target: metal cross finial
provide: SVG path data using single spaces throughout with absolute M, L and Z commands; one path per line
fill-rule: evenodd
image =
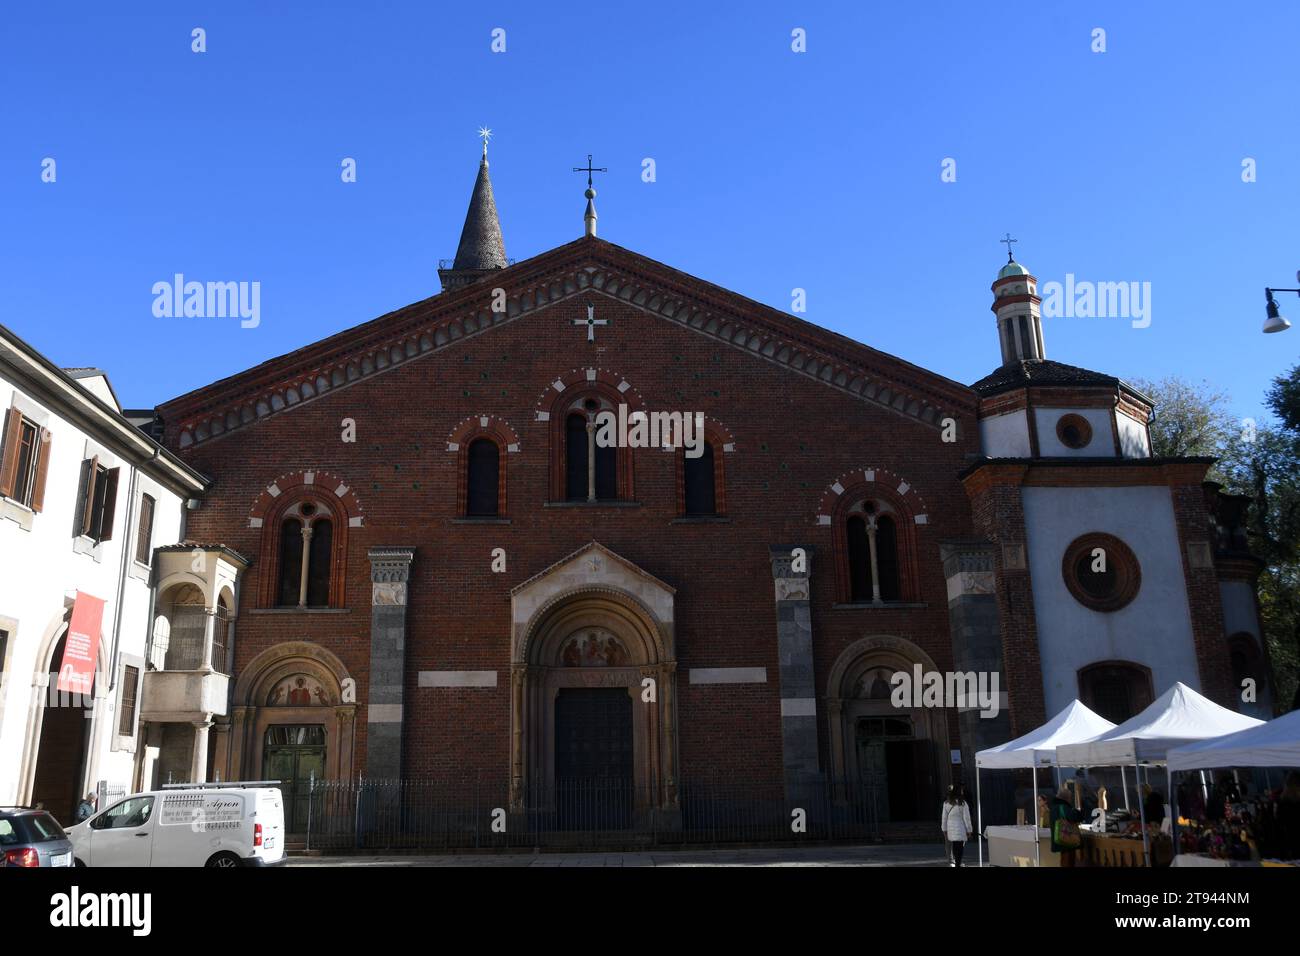
M 572 320 L 572 324 L 577 325 L 587 325 L 587 341 L 594 342 L 594 327 L 597 325 L 605 325 L 609 324 L 609 320 L 603 319 L 596 319 L 594 316 L 594 306 L 589 304 L 586 306 L 587 312 L 587 319 L 576 319 Z
M 1019 241 L 1011 237 L 1009 231 L 1004 238 L 998 241 L 1007 244 L 1008 256 L 1008 261 L 1013 263 L 1014 259 L 1012 252 L 1011 244 Z
M 483 140 L 483 155 L 486 160 L 488 142 L 493 132 L 488 128 L 484 127 L 480 127 L 478 134 Z
M 596 168 L 592 166 L 592 154 L 588 154 L 588 163 L 586 167 L 574 167 L 572 171 L 579 172 L 586 172 L 588 175 L 588 188 L 593 187 L 592 174 L 595 172 L 607 172 L 608 168 Z

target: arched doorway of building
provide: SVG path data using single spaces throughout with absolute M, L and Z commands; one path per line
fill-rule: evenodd
M 629 826 L 638 812 L 676 806 L 675 733 L 672 726 L 673 662 L 665 652 L 663 632 L 635 598 L 610 590 L 573 591 L 541 609 L 521 649 L 528 665 L 516 668 L 515 722 L 519 728 L 514 797 L 516 807 L 554 808 L 557 825 L 567 829 L 609 829 Z
M 831 773 L 839 800 L 865 803 L 880 824 L 930 820 L 939 804 L 947 781 L 947 714 L 942 708 L 896 707 L 892 700 L 892 676 L 901 670 L 911 675 L 917 663 L 927 672 L 936 670 L 933 660 L 913 642 L 890 636 L 875 636 L 861 639 L 844 650 L 832 668 L 828 690 L 828 708 Z
M 30 752 L 34 758 L 27 801 L 33 806 L 39 805 L 50 812 L 64 825 L 72 825 L 79 800 L 90 788 L 90 749 L 96 721 L 95 695 L 101 692 L 103 653 L 101 641 L 91 694 L 83 695 L 58 690 L 59 671 L 63 660 L 72 610 L 70 606 L 47 632 L 43 653 L 38 654 L 37 673 L 33 682 L 33 712 L 38 715 L 31 729 Z
M 312 780 L 346 780 L 352 776 L 355 735 L 355 683 L 337 655 L 315 643 L 298 641 L 276 645 L 261 652 L 242 670 L 234 689 L 234 705 L 226 733 L 219 724 L 215 760 L 223 779 L 253 779 L 278 780 L 284 799 L 286 832 L 294 835 L 307 830 L 309 797 Z

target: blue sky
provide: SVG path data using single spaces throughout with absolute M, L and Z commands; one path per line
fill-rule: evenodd
M 1294 236 L 1300 188 L 1295 57 L 1300 11 L 1293 4 L 832 3 L 440 4 L 408 2 L 48 4 L 7 9 L 0 33 L 0 74 L 5 104 L 0 134 L 0 320 L 61 364 L 105 367 L 126 406 L 155 404 L 436 292 L 436 260 L 453 256 L 478 161 L 477 127 L 492 127 L 491 170 L 509 256 L 522 260 L 581 235 L 584 180 L 569 171 L 590 153 L 611 171 L 597 182 L 602 237 L 786 311 L 794 288 L 807 289 L 807 319 L 966 383 L 1000 363 L 988 287 L 1006 256 L 997 238 L 1011 231 L 1018 256 L 1040 279 L 1151 282 L 1151 325 L 1139 330 L 1126 318 L 1054 318 L 1045 323 L 1048 357 L 1125 376 L 1202 378 L 1229 392 L 1239 415 L 1258 415 L 1266 385 L 1300 357 L 1300 330 L 1262 336 L 1264 285 L 1294 287 L 1300 256 Z M 192 279 L 261 282 L 261 325 L 247 330 L 233 319 L 155 318 L 151 286 L 180 272 Z M 207 53 L 191 53 L 192 28 L 207 30 Z M 340 181 L 342 158 L 357 160 L 358 182 Z M 791 52 L 793 28 L 807 30 L 807 53 Z M 957 182 L 940 181 L 943 159 L 956 159 Z M 40 181 L 44 158 L 56 159 L 57 182 Z M 1106 29 L 1106 53 L 1090 51 L 1095 27 Z M 1244 158 L 1257 161 L 1257 182 L 1241 182 Z M 643 158 L 656 160 L 657 182 L 641 181 Z M 506 30 L 506 52 L 492 53 L 492 29 Z M 1281 308 L 1300 320 L 1300 299 L 1286 295 Z

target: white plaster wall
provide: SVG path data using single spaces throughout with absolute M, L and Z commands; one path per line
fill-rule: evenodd
M 0 627 L 9 622 L 11 631 L 0 692 L 0 804 L 17 801 L 29 782 L 19 773 L 32 719 L 34 685 L 48 669 L 49 660 L 36 660 L 44 638 L 79 590 L 105 600 L 100 656 L 112 681 L 96 677 L 95 694 L 104 696 L 93 719 L 85 790 L 101 779 L 128 786 L 132 778 L 134 741 L 116 739 L 116 718 L 122 656 L 137 658 L 126 662 L 142 667 L 148 626 L 149 589 L 147 568 L 126 574 L 120 605 L 119 660 L 109 662 L 119 601 L 123 547 L 133 554 L 139 506 L 130 502 L 133 469 L 121 460 L 113 537 L 88 554 L 75 551 L 73 530 L 82 462 L 87 450 L 87 435 L 29 395 L 17 392 L 12 382 L 0 378 L 0 411 L 10 407 L 18 393 L 20 406 L 44 410 L 52 436 L 43 511 L 34 515 L 0 499 L 0 588 Z M 153 544 L 172 544 L 180 538 L 183 513 L 182 499 L 143 477 L 143 488 L 156 498 Z M 43 689 L 36 697 L 37 705 L 44 704 Z M 138 503 L 141 486 L 133 492 Z
M 1035 407 L 1035 415 L 1040 455 L 1044 457 L 1115 457 L 1111 410 L 1100 408 L 1051 408 Z M 1076 449 L 1066 446 L 1059 440 L 1056 430 L 1059 419 L 1068 414 L 1078 415 L 1088 421 L 1093 431 L 1091 440 L 1085 448 Z
M 1030 487 L 1023 490 L 1029 568 L 1031 573 L 1047 713 L 1057 713 L 1078 695 L 1077 671 L 1086 665 L 1105 660 L 1127 660 L 1150 668 L 1156 696 L 1177 680 L 1200 690 L 1185 583 L 1172 503 L 1168 487 L 1145 487 L 1075 488 Z M 1089 532 L 1105 532 L 1122 539 L 1135 554 L 1141 566 L 1142 582 L 1135 600 L 1117 612 L 1103 613 L 1087 609 L 1072 596 L 1063 580 L 1061 562 L 1067 547 L 1076 537 Z
M 1151 454 L 1148 429 L 1146 425 L 1122 413 L 1117 413 L 1117 417 L 1122 455 L 1126 458 L 1150 458 Z
M 984 455 L 995 458 L 1031 458 L 1031 450 L 1027 420 L 1027 414 L 1023 409 L 1004 414 L 981 419 L 979 423 L 982 450 Z

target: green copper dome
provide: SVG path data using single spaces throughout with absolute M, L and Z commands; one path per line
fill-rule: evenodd
M 999 271 L 998 278 L 1000 279 L 1009 277 L 1030 275 L 1028 270 L 1019 263 L 1014 261 L 1010 261 Z

